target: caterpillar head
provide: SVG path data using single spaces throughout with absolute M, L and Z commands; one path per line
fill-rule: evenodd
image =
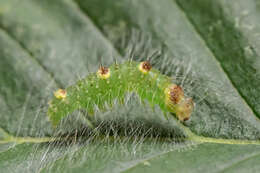
M 189 120 L 191 114 L 194 107 L 194 103 L 192 99 L 190 98 L 184 98 L 178 105 L 178 106 L 176 110 L 176 114 L 179 120 L 184 121 Z
M 175 113 L 179 120 L 184 121 L 185 121 L 189 119 L 194 106 L 193 102 L 191 98 L 185 98 L 184 93 L 181 87 L 175 84 L 171 84 L 170 86 L 166 87 L 164 91 L 165 95 L 165 103 L 170 111 L 174 113 Z

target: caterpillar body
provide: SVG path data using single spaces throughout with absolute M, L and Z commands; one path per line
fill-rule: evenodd
M 112 107 L 116 98 L 120 103 L 124 101 L 126 93 L 131 92 L 137 93 L 142 101 L 147 100 L 152 107 L 158 105 L 164 113 L 170 112 L 175 114 L 180 121 L 184 121 L 189 119 L 194 106 L 192 99 L 185 96 L 181 87 L 173 83 L 172 82 L 172 78 L 162 74 L 157 70 L 152 68 L 151 64 L 147 61 L 141 62 L 127 61 L 121 64 L 114 64 L 109 68 L 101 66 L 96 73 L 92 73 L 85 78 L 79 81 L 75 84 L 65 89 L 59 89 L 54 94 L 55 97 L 49 102 L 48 116 L 53 125 L 56 126 L 62 118 L 76 110 L 85 109 L 89 114 L 94 113 L 96 107 L 104 111 L 108 107 Z

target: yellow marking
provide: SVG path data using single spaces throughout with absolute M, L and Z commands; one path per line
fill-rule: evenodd
M 108 67 L 108 70 L 105 74 L 100 68 L 97 72 L 97 74 L 98 78 L 105 79 L 109 78 L 110 76 L 110 70 Z
M 58 90 L 54 92 L 54 96 L 58 99 L 65 99 L 67 95 L 67 94 L 66 90 L 60 89 L 58 89 Z
M 144 74 L 146 74 L 150 71 L 145 69 L 143 67 L 144 62 L 141 62 L 138 67 L 138 69 Z

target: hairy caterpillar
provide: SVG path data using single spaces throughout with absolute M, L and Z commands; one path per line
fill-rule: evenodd
M 114 64 L 109 68 L 101 66 L 96 73 L 89 74 L 85 79 L 79 80 L 76 84 L 71 86 L 64 90 L 62 89 L 57 90 L 54 94 L 55 97 L 49 102 L 48 114 L 49 118 L 54 126 L 58 124 L 62 118 L 76 110 L 80 109 L 84 109 L 89 113 L 94 113 L 95 107 L 97 107 L 102 110 L 106 109 L 108 107 L 112 107 L 115 99 L 116 99 L 120 102 L 124 102 L 125 94 L 129 92 L 135 92 L 138 94 L 142 101 L 147 100 L 152 107 L 158 105 L 164 113 L 170 112 L 175 114 L 180 121 L 184 121 L 189 119 L 194 106 L 194 104 L 191 98 L 186 98 L 181 87 L 173 83 L 171 78 L 162 74 L 157 70 L 152 68 L 151 64 L 147 61 L 141 62 L 127 61 L 122 64 Z

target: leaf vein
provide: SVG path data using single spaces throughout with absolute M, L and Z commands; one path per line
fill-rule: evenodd
M 45 71 L 55 83 L 58 87 L 62 87 L 63 85 L 55 78 L 53 73 L 49 71 L 47 67 L 46 67 L 34 56 L 33 52 L 32 52 L 26 48 L 26 46 L 21 42 L 14 37 L 7 29 L 0 25 L 0 27 L 1 31 L 2 31 L 14 41 L 18 44 L 20 48 L 22 48 L 23 51 L 29 55 L 29 57 L 43 69 L 43 71 Z
M 218 171 L 218 173 L 221 173 L 229 169 L 231 169 L 237 165 L 246 161 L 253 158 L 260 156 L 260 152 L 258 153 L 257 153 L 253 155 L 251 155 L 240 160 L 239 160 L 236 162 L 226 167 L 221 170 Z

